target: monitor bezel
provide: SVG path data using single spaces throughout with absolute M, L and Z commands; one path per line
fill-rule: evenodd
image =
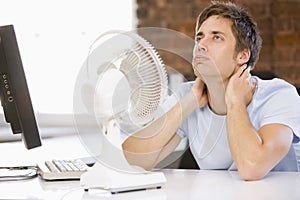
M 0 85 L 1 89 L 0 94 L 1 98 L 1 102 L 4 112 L 5 118 L 7 123 L 10 123 L 11 129 L 14 134 L 18 133 L 22 133 L 22 139 L 27 149 L 30 149 L 41 146 L 41 140 L 32 104 L 27 83 L 19 49 L 15 32 L 13 25 L 6 25 L 4 26 L 0 26 Z

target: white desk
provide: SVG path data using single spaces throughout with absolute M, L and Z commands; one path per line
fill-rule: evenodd
M 39 199 L 54 200 L 58 199 L 69 200 L 86 199 L 90 200 L 97 199 L 108 199 L 113 200 L 120 199 L 124 200 L 128 199 L 132 200 L 136 199 L 157 200 L 207 199 L 212 200 L 216 199 L 259 200 L 268 200 L 266 199 L 279 200 L 300 199 L 300 173 L 290 173 L 286 172 L 278 173 L 271 173 L 262 180 L 251 182 L 246 182 L 241 180 L 237 172 L 224 171 L 184 170 L 173 170 L 163 169 L 167 179 L 167 183 L 160 189 L 122 193 L 113 195 L 97 190 L 92 190 L 88 192 L 84 192 L 80 185 L 79 181 L 66 181 L 50 182 L 44 181 L 38 177 L 33 179 L 20 181 L 0 182 L 0 199 Z M 65 138 L 56 138 L 45 140 L 42 148 L 31 151 L 25 151 L 23 145 L 18 142 L 5 144 L 1 142 L 0 147 L 1 156 L 0 163 L 12 161 L 14 156 L 14 163 L 26 163 L 26 157 L 32 163 L 32 158 L 38 160 L 50 158 L 82 157 L 88 155 L 76 137 L 67 137 Z
M 272 173 L 262 180 L 253 182 L 246 182 L 241 180 L 236 172 L 220 171 L 174 170 L 163 170 L 167 179 L 166 185 L 159 189 L 122 193 L 111 195 L 107 193 L 97 190 L 86 192 L 80 187 L 79 181 L 70 181 L 48 182 L 42 180 L 38 177 L 30 180 L 6 182 L 0 182 L 0 199 L 45 199 L 54 200 L 58 199 L 69 200 L 85 199 L 89 200 L 96 199 L 108 199 L 115 200 L 119 199 L 126 200 L 142 199 L 149 200 L 172 200 L 207 199 L 212 200 L 216 199 L 245 200 L 266 200 L 270 199 L 275 200 L 295 200 L 300 199 L 300 173 Z

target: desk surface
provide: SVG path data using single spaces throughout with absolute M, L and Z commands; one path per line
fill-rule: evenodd
M 92 190 L 86 193 L 80 186 L 79 181 L 65 181 L 49 182 L 41 180 L 39 177 L 29 180 L 5 182 L 0 182 L 0 199 L 49 199 L 53 200 L 58 199 L 69 200 L 86 199 L 91 200 L 95 199 L 128 200 L 141 199 L 165 200 L 169 199 L 173 200 L 192 199 L 208 199 L 212 200 L 217 199 L 243 200 L 247 199 L 264 200 L 268 199 L 279 200 L 300 199 L 300 173 L 271 173 L 263 180 L 252 182 L 246 182 L 241 180 L 236 172 L 223 171 L 191 170 L 167 170 L 163 170 L 168 182 L 160 189 L 156 189 L 123 193 L 115 194 L 112 195 L 106 192 L 99 190 Z
M 0 199 L 48 199 L 54 200 L 58 199 L 69 200 L 86 199 L 90 200 L 97 199 L 124 200 L 128 199 L 132 200 L 137 199 L 165 200 L 169 199 L 174 200 L 181 199 L 208 199 L 212 200 L 217 199 L 231 199 L 243 200 L 247 199 L 264 200 L 268 199 L 277 200 L 282 199 L 286 200 L 293 199 L 300 199 L 300 173 L 282 172 L 271 173 L 262 180 L 258 181 L 248 182 L 241 180 L 236 171 L 221 171 L 199 170 L 178 170 L 164 169 L 163 171 L 168 182 L 160 189 L 130 192 L 111 195 L 106 192 L 98 190 L 92 190 L 85 192 L 80 186 L 79 181 L 45 181 L 38 177 L 29 180 L 0 182 Z M 15 163 L 23 163 L 32 162 L 32 158 L 39 160 L 51 158 L 66 158 L 87 156 L 88 154 L 80 144 L 79 140 L 74 137 L 66 138 L 55 138 L 44 140 L 44 144 L 42 148 L 31 151 L 25 151 L 23 145 L 19 143 L 0 143 L 0 164 Z

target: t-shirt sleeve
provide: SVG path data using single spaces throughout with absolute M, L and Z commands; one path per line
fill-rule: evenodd
M 189 92 L 193 83 L 194 82 L 188 82 L 180 85 L 179 89 L 167 98 L 162 105 L 163 113 L 165 113 L 171 109 L 179 100 Z M 188 125 L 187 127 L 188 120 L 185 120 L 180 126 L 177 130 L 176 133 L 182 138 L 186 137 L 187 135 L 187 131 Z
M 292 87 L 286 87 L 274 92 L 267 102 L 262 107 L 261 118 L 262 116 L 261 123 L 261 127 L 267 124 L 276 123 L 283 124 L 291 128 L 294 134 L 294 138 L 293 142 L 298 142 L 300 137 L 300 98 L 297 93 L 295 88 L 291 86 Z

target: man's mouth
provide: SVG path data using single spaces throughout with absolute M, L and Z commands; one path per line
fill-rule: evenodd
M 201 63 L 206 62 L 210 59 L 206 56 L 200 55 L 196 55 L 195 57 L 194 55 L 194 61 L 197 63 Z

